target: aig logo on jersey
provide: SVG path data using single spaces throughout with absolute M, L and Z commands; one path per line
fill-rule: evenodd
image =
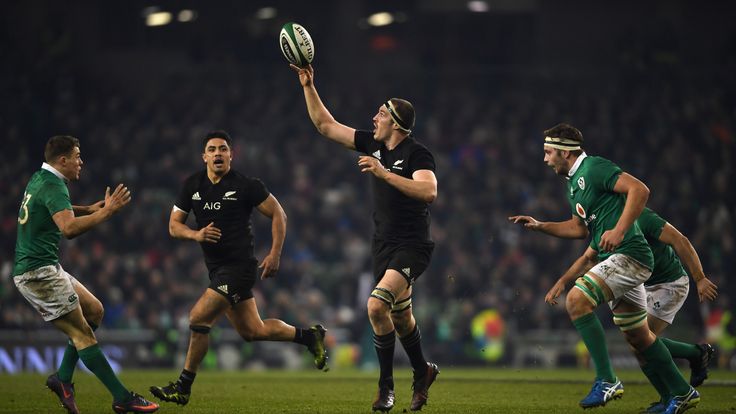
M 576 203 L 576 206 L 575 206 L 577 214 L 582 218 L 585 219 L 586 217 L 586 212 L 580 203 Z
M 221 202 L 205 202 L 203 208 L 203 210 L 220 210 L 221 208 Z
M 580 189 L 583 190 L 585 189 L 585 180 L 583 176 L 581 176 L 577 181 L 577 183 Z

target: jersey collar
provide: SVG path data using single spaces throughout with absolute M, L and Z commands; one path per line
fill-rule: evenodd
M 568 178 L 573 176 L 575 174 L 577 170 L 580 166 L 582 162 L 587 156 L 587 155 L 584 151 L 576 160 L 572 167 L 569 171 L 568 174 Z
M 45 162 L 44 161 L 41 167 L 41 168 L 50 172 L 65 182 L 69 181 L 64 175 L 52 166 L 49 164 Z

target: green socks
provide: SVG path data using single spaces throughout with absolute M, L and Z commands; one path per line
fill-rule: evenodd
M 699 348 L 694 344 L 680 342 L 665 338 L 660 339 L 667 348 L 671 354 L 672 358 L 682 358 L 690 360 L 699 360 L 701 357 L 701 352 Z
M 580 334 L 594 362 L 596 371 L 596 378 L 608 382 L 616 382 L 616 377 L 611 366 L 607 348 L 604 330 L 597 316 L 593 313 L 589 313 L 581 317 L 572 321 L 576 329 Z
M 104 355 L 101 351 L 98 344 L 96 344 L 78 351 L 79 357 L 87 368 L 106 386 L 113 396 L 114 401 L 128 401 L 130 398 L 130 393 L 121 383 L 113 371 Z
M 58 377 L 61 382 L 66 383 L 71 383 L 74 371 L 79 358 L 78 354 L 76 349 L 70 340 L 69 340 L 60 365 L 58 371 Z
M 68 344 L 65 351 L 57 374 L 60 381 L 64 383 L 71 383 L 74 371 L 76 367 L 79 357 L 78 353 L 71 339 L 69 339 Z M 87 322 L 94 332 L 99 327 L 93 323 Z
M 659 394 L 661 402 L 665 402 L 669 401 L 670 397 L 667 386 L 665 384 L 659 377 L 655 371 L 652 368 L 651 364 L 646 364 L 640 367 L 642 371 Z
M 690 386 L 684 378 L 675 364 L 669 351 L 661 339 L 657 338 L 653 344 L 641 353 L 645 361 L 645 365 L 654 372 L 669 391 L 669 394 L 678 396 L 687 394 L 690 390 Z

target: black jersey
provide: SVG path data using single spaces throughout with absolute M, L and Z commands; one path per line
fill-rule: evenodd
M 429 232 L 430 218 L 428 203 L 409 197 L 394 187 L 372 175 L 372 185 L 374 201 L 373 219 L 375 228 L 374 238 L 380 241 L 388 242 L 427 241 L 431 240 Z M 428 170 L 435 171 L 435 161 L 429 150 L 424 146 L 411 137 L 407 137 L 396 147 L 392 150 L 388 150 L 384 144 L 374 140 L 372 131 L 356 130 L 354 138 L 356 150 L 377 158 L 386 169 L 395 174 L 411 179 L 414 172 L 418 170 Z
M 193 210 L 196 220 L 198 230 L 212 222 L 222 231 L 221 239 L 216 243 L 200 243 L 204 254 L 207 267 L 211 271 L 219 266 L 245 263 L 255 261 L 253 236 L 250 219 L 253 207 L 260 205 L 270 195 L 265 185 L 258 179 L 245 176 L 231 169 L 216 185 L 210 181 L 205 170 L 194 174 L 187 178 L 174 206 L 187 213 Z

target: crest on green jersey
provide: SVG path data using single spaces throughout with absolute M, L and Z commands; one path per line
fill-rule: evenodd
M 583 176 L 581 176 L 577 181 L 577 183 L 578 185 L 581 190 L 585 190 L 585 180 Z

